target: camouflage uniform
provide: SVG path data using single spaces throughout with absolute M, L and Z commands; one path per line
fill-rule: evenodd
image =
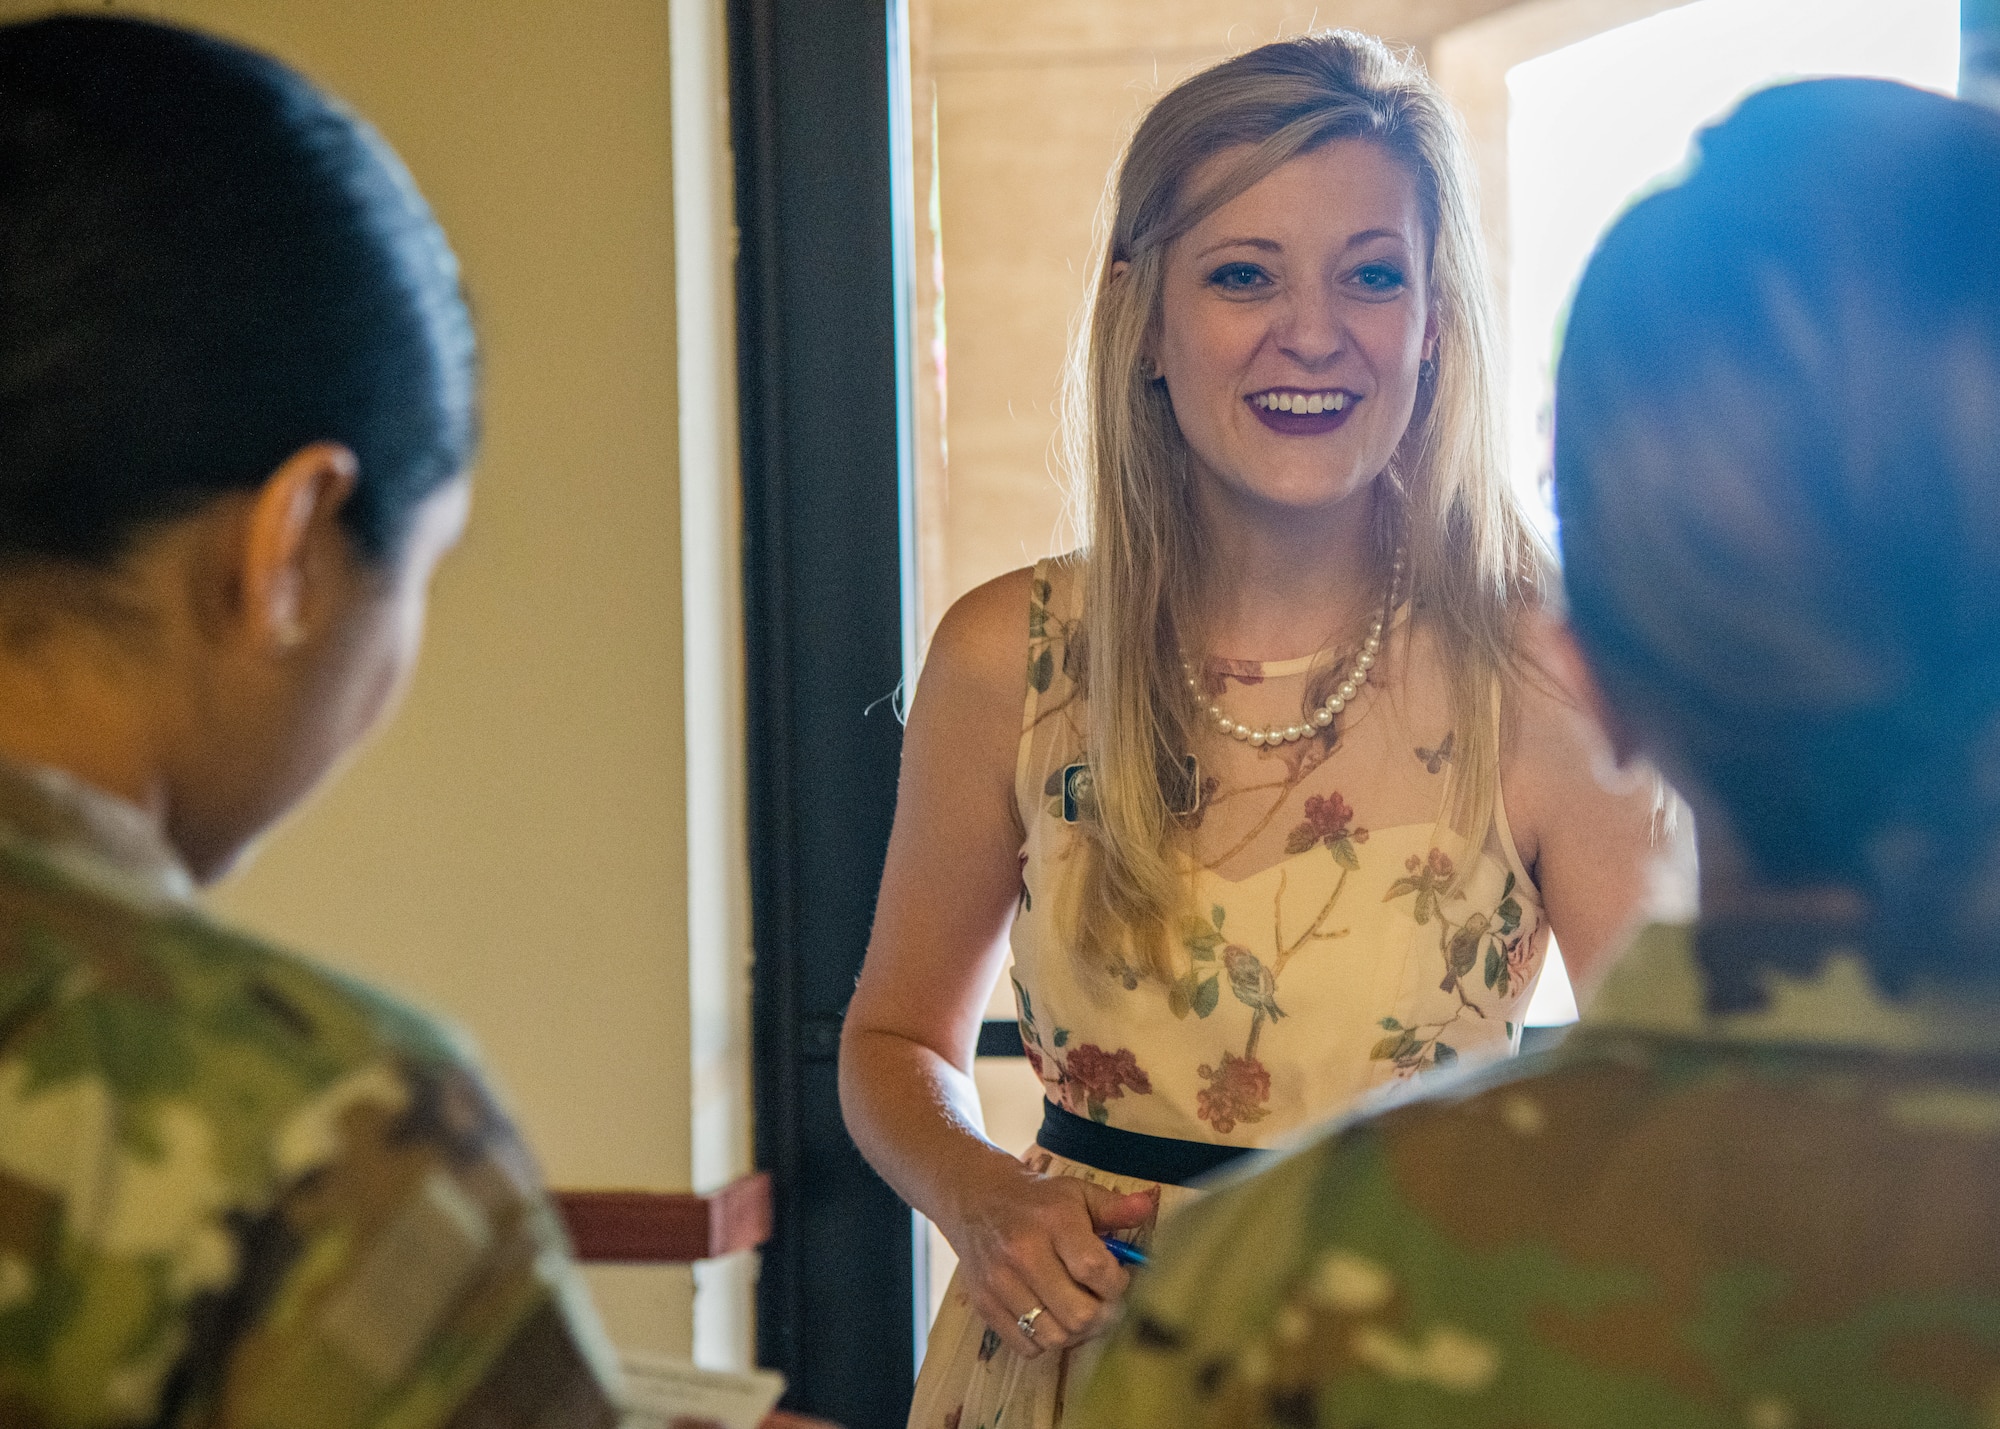
M 137 811 L 48 771 L 0 768 L 0 1424 L 25 1428 L 130 1425 L 415 1429 L 436 1425 L 608 1426 L 617 1374 L 533 1166 L 462 1047 L 425 1018 L 364 987 L 212 924 L 189 903 L 186 878 Z
M 1583 1023 L 1556 1052 L 1441 1082 L 1378 1117 L 1357 1120 L 1191 1206 L 1164 1229 L 1154 1269 L 1142 1275 L 1072 1429 L 1229 1425 L 1599 1429 L 1674 1426 L 1785 1429 L 2000 1426 L 2000 999 L 1991 990 L 1923 1001 L 1883 1000 L 1851 950 L 1801 961 L 1799 975 L 1709 978 L 1687 929 L 1653 928 L 1614 971 Z

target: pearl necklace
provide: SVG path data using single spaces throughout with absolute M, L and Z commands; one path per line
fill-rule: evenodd
M 1384 611 L 1374 620 L 1354 662 L 1354 669 L 1342 680 L 1331 696 L 1300 723 L 1284 726 L 1257 727 L 1231 720 L 1215 702 L 1205 699 L 1201 680 L 1191 666 L 1183 662 L 1187 686 L 1221 734 L 1258 747 L 1292 743 L 1330 726 L 1337 715 L 1354 700 L 1368 681 L 1378 658 L 1386 623 L 1398 606 L 1405 552 L 1400 546 L 1394 555 L 1389 591 Z

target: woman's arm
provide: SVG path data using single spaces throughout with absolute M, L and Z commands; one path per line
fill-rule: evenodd
M 898 802 L 871 942 L 843 1032 L 839 1082 L 847 1127 L 865 1156 L 904 1199 L 937 1223 L 960 1256 L 962 1273 L 984 1320 L 1024 1354 L 1056 1347 L 1097 1330 L 1128 1281 L 1126 1273 L 1096 1239 L 1098 1230 L 1139 1223 L 1153 1208 L 1149 1198 L 1117 1196 L 1074 1179 L 1042 1179 L 984 1137 L 971 1071 L 978 1031 L 1019 893 L 1021 835 L 1013 788 L 1025 693 L 1030 572 L 1023 569 L 974 590 L 947 612 L 929 651 L 906 729 Z M 1032 1341 L 1018 1333 L 1014 1319 L 1038 1305 L 1046 1308 Z
M 1686 816 L 1674 817 L 1675 800 L 1647 765 L 1619 765 L 1593 714 L 1591 692 L 1566 631 L 1549 616 L 1530 617 L 1523 642 L 1527 673 L 1518 683 L 1502 764 L 1503 788 L 1520 853 L 1541 892 L 1544 911 L 1580 997 L 1649 917 L 1688 837 Z

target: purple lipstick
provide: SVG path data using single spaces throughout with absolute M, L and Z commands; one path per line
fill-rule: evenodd
M 1258 420 L 1273 431 L 1292 436 L 1315 436 L 1336 430 L 1349 418 L 1361 398 L 1345 389 L 1314 390 L 1279 388 L 1257 392 L 1245 398 Z

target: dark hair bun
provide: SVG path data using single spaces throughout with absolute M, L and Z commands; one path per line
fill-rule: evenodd
M 416 503 L 467 465 L 475 437 L 474 344 L 451 249 L 400 162 L 367 125 L 278 61 L 217 39 L 133 19 L 69 16 L 0 27 L 0 560 L 108 561 L 146 524 L 188 514 L 228 490 L 255 486 L 290 453 L 316 440 L 338 440 L 356 452 L 362 479 L 345 517 L 362 550 L 375 557 L 393 550 Z

